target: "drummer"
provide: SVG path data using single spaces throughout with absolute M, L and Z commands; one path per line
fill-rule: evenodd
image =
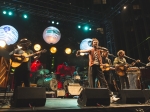
M 35 84 L 36 82 L 37 84 L 38 80 L 44 80 L 45 79 L 47 75 L 45 75 L 49 73 L 49 70 L 45 69 L 44 68 L 42 64 L 39 68 L 39 71 L 38 69 L 37 74 L 35 80 Z

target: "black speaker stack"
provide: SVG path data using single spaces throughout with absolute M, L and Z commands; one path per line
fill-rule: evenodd
M 110 104 L 110 97 L 108 89 L 96 88 L 84 88 L 81 92 L 77 101 L 80 107 L 81 106 L 96 106 L 100 105 L 109 106 Z M 125 90 L 120 90 L 118 96 L 120 99 L 115 103 L 124 104 L 145 104 L 149 99 L 150 101 L 150 90 L 146 90 L 134 89 L 123 89 Z
M 110 98 L 108 89 L 103 89 L 99 88 L 101 89 L 97 88 L 84 88 L 81 92 L 77 101 L 80 106 L 93 106 L 102 105 L 106 105 L 106 106 L 110 105 Z
M 46 89 L 43 87 L 19 87 L 15 90 L 14 97 L 14 102 L 13 106 L 16 107 L 23 107 L 38 106 L 44 106 L 46 101 Z

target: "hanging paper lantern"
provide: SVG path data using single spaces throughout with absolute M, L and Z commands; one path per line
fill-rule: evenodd
M 61 33 L 60 32 L 56 27 L 51 26 L 49 27 L 48 27 L 44 30 L 43 34 L 43 38 L 46 43 L 51 44 L 55 44 L 59 41 L 61 37 Z
M 18 31 L 12 26 L 8 25 L 4 25 L 0 27 L 0 40 L 4 40 L 8 46 L 9 45 L 16 43 L 18 39 Z
M 87 50 L 92 48 L 91 44 L 92 46 L 92 39 L 87 38 L 87 39 L 82 40 L 82 42 L 80 44 L 80 49 L 83 50 Z

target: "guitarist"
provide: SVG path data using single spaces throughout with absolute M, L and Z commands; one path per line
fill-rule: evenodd
M 24 82 L 25 87 L 29 87 L 30 85 L 30 80 L 29 82 L 30 76 L 30 71 L 31 57 L 28 58 L 30 59 L 26 62 L 20 62 L 25 58 L 24 53 L 31 54 L 33 53 L 33 51 L 29 49 L 30 44 L 31 46 L 31 41 L 26 39 L 25 37 L 24 39 L 22 39 L 18 42 L 17 46 L 16 50 L 15 48 L 12 52 L 11 51 L 9 55 L 11 56 L 12 60 L 13 61 L 17 61 L 17 58 L 20 58 L 18 62 L 22 63 L 21 64 L 21 65 L 15 68 L 14 77 L 14 94 L 15 92 L 15 91 L 18 86 L 22 86 L 22 82 Z M 40 55 L 36 56 L 33 58 L 35 59 L 39 58 Z M 11 62 L 10 64 L 12 64 Z
M 115 67 L 116 71 L 116 72 L 119 76 L 121 87 L 121 89 L 126 89 L 124 88 L 129 89 L 130 88 L 129 81 L 126 73 L 127 63 L 125 57 L 124 59 L 125 53 L 125 51 L 121 50 L 120 49 L 117 53 L 117 56 L 119 56 L 115 58 L 113 63 Z M 120 76 L 119 73 L 122 73 Z
M 104 75 L 109 87 L 111 91 L 118 91 L 119 89 L 117 84 L 116 83 L 115 76 L 114 78 L 113 71 L 111 71 L 116 69 L 112 67 L 112 63 L 111 59 L 108 58 L 108 53 L 110 52 L 106 51 L 103 51 L 102 54 L 102 62 L 103 64 L 107 64 L 108 65 L 103 67 L 103 68 L 107 68 L 103 70 Z

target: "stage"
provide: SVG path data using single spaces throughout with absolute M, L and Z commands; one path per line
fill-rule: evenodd
M 77 102 L 77 99 L 71 98 L 46 98 L 46 101 L 45 106 L 39 107 L 34 107 L 34 104 L 33 106 L 25 107 L 13 107 L 10 105 L 9 104 L 9 100 L 7 104 L 1 104 L 0 112 L 1 111 L 8 111 L 6 112 L 15 111 L 46 111 L 52 111 L 59 112 L 57 111 L 64 112 L 71 112 L 69 111 L 76 112 L 94 112 L 120 112 L 118 111 L 125 112 L 150 112 L 150 104 L 123 104 L 113 103 L 109 105 L 111 106 L 105 106 L 101 105 L 97 106 L 89 106 L 83 107 L 85 106 L 79 106 Z

